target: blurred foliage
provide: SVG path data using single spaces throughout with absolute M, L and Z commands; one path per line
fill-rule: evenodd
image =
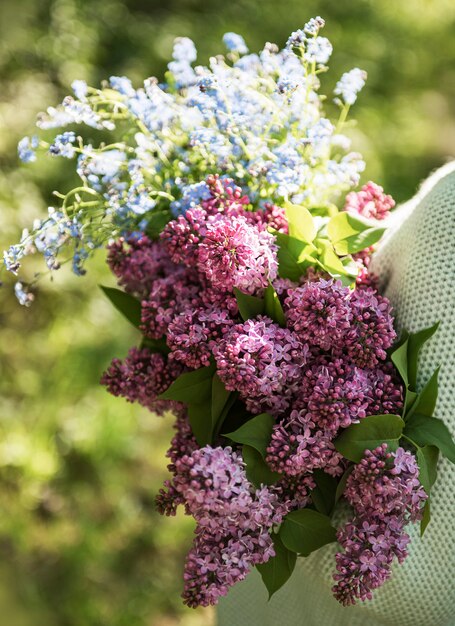
M 184 517 L 162 519 L 154 512 L 153 497 L 165 476 L 165 452 L 171 431 L 171 419 L 160 419 L 109 395 L 97 385 L 99 377 L 113 355 L 123 355 L 136 338 L 96 288 L 97 282 L 110 282 L 101 255 L 88 277 L 79 280 L 63 270 L 50 281 L 43 279 L 36 303 L 27 311 L 16 304 L 8 284 L 0 295 L 0 586 L 0 615 L 11 626 L 201 626 L 213 623 L 213 611 L 193 612 L 182 607 L 179 596 L 184 555 L 191 541 L 192 523 Z M 252 50 L 258 50 L 266 40 L 283 44 L 289 33 L 314 15 L 321 14 L 327 21 L 325 32 L 335 46 L 330 75 L 323 78 L 328 91 L 342 72 L 356 65 L 368 71 L 369 81 L 353 112 L 359 123 L 352 132 L 355 144 L 368 161 L 365 179 L 373 178 L 400 201 L 412 195 L 421 179 L 455 153 L 455 3 L 451 0 L 348 0 L 336 3 L 325 0 L 231 0 L 39 0 L 2 0 L 0 7 L 0 248 L 18 239 L 21 228 L 43 213 L 54 189 L 68 189 L 69 165 L 48 158 L 27 167 L 18 165 L 15 147 L 20 136 L 32 132 L 35 113 L 60 100 L 76 77 L 95 84 L 112 74 L 128 74 L 138 85 L 145 76 L 162 74 L 176 35 L 193 37 L 198 47 L 200 62 L 221 51 L 221 35 L 229 29 L 243 34 Z

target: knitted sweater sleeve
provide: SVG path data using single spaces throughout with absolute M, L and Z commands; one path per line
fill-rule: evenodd
M 455 626 L 455 467 L 443 457 L 439 463 L 439 472 L 432 496 L 432 518 L 423 538 L 419 537 L 418 524 L 410 528 L 409 556 L 404 563 L 393 568 L 391 579 L 375 593 L 372 601 L 344 608 L 335 601 L 331 592 L 335 545 L 326 546 L 306 558 L 299 558 L 295 571 L 288 583 L 269 601 L 258 572 L 253 571 L 247 579 L 232 589 L 227 597 L 221 600 L 218 610 L 218 626 L 375 626 Z M 439 170 L 428 179 L 414 198 L 394 212 L 387 234 L 372 262 L 372 271 L 380 276 L 383 290 L 393 304 L 397 327 L 415 331 L 441 320 L 439 331 L 422 353 L 419 386 L 426 380 L 440 363 L 440 392 L 436 413 L 455 434 L 455 162 Z

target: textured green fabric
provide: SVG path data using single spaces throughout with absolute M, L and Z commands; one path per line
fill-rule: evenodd
M 432 519 L 423 538 L 419 538 L 419 525 L 412 526 L 409 556 L 403 565 L 394 567 L 391 580 L 376 592 L 373 601 L 345 608 L 338 604 L 331 595 L 335 545 L 326 546 L 306 559 L 299 558 L 295 572 L 286 585 L 269 602 L 259 574 L 255 571 L 244 581 L 232 589 L 227 597 L 221 600 L 218 612 L 218 626 L 455 626 L 455 467 L 443 458 L 439 464 L 439 473 L 432 497 Z M 415 331 L 441 320 L 441 327 L 429 346 L 423 350 L 420 387 L 438 365 L 442 363 L 437 413 L 455 433 L 455 164 L 450 164 L 437 172 L 426 181 L 415 198 L 397 210 L 391 219 L 390 229 L 373 261 L 373 270 L 380 275 L 386 295 L 392 300 L 398 327 Z

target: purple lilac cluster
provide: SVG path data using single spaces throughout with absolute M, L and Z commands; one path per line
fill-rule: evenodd
M 186 560 L 184 577 L 185 585 L 183 596 L 185 603 L 191 607 L 215 604 L 221 596 L 225 595 L 231 586 L 243 579 L 254 565 L 268 561 L 274 555 L 273 542 L 270 535 L 271 526 L 280 522 L 285 511 L 279 504 L 277 495 L 266 487 L 253 491 L 246 477 L 243 460 L 230 448 L 205 446 L 190 453 L 174 458 L 174 480 L 168 483 L 168 493 L 161 493 L 161 500 L 184 505 L 188 514 L 192 515 L 197 523 L 194 542 Z M 171 514 L 175 512 L 175 506 L 169 504 L 164 512 Z
M 419 469 L 414 455 L 400 447 L 396 452 L 389 452 L 385 443 L 372 451 L 366 451 L 363 459 L 355 467 L 348 479 L 344 494 L 348 501 L 354 507 L 355 517 L 347 525 L 338 532 L 338 541 L 345 550 L 336 554 L 337 572 L 334 576 L 336 583 L 333 589 L 335 597 L 344 605 L 354 604 L 357 599 L 364 600 L 372 598 L 372 591 L 380 586 L 390 577 L 392 564 L 396 557 L 400 564 L 407 555 L 406 547 L 410 539 L 404 529 L 407 523 L 421 519 L 423 507 L 427 497 L 418 479 Z
M 124 397 L 130 402 L 137 402 L 159 415 L 170 410 L 176 412 L 181 411 L 181 405 L 175 402 L 157 399 L 159 395 L 168 389 L 169 385 L 183 372 L 183 366 L 177 362 L 168 359 L 160 353 L 152 352 L 147 348 L 138 348 L 134 347 L 129 350 L 128 355 L 124 360 L 114 359 L 108 369 L 101 378 L 101 384 L 105 385 L 112 395 Z

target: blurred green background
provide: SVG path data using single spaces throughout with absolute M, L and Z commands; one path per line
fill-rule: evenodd
M 165 475 L 165 452 L 171 432 L 170 423 L 111 396 L 98 386 L 99 377 L 113 355 L 122 356 L 136 338 L 121 318 L 102 297 L 96 285 L 100 282 L 112 283 L 100 254 L 88 277 L 78 280 L 65 269 L 41 283 L 37 300 L 31 310 L 17 306 L 8 281 L 0 297 L 0 622 L 12 626 L 208 626 L 214 623 L 214 611 L 192 611 L 182 606 L 179 597 L 184 556 L 191 542 L 192 522 L 182 516 L 164 520 L 154 512 L 153 498 Z M 63 98 L 75 77 L 95 84 L 112 74 L 128 74 L 138 85 L 144 77 L 162 74 L 176 35 L 193 37 L 200 52 L 199 61 L 221 51 L 221 35 L 230 29 L 243 34 L 253 52 L 269 40 L 283 45 L 289 33 L 318 13 L 328 21 L 325 32 L 336 48 L 324 84 L 329 90 L 342 72 L 356 65 L 368 71 L 369 81 L 353 112 L 359 123 L 353 133 L 355 145 L 367 158 L 366 180 L 373 178 L 401 202 L 412 195 L 426 174 L 455 155 L 455 3 L 451 0 L 346 0 L 337 3 L 319 0 L 166 0 L 1 0 L 0 13 L 0 248 L 18 239 L 21 229 L 46 210 L 53 189 L 68 189 L 69 169 L 58 160 L 45 159 L 24 167 L 16 159 L 17 139 L 32 132 L 36 113 Z

